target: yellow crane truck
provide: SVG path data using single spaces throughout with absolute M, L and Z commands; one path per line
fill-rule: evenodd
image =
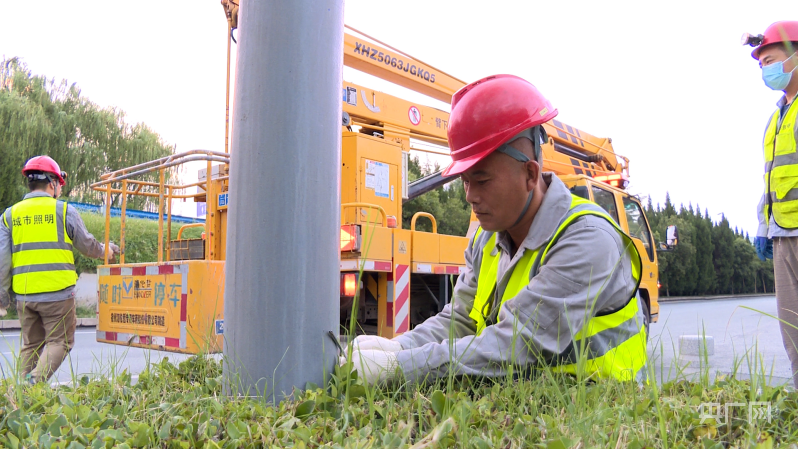
M 186 353 L 221 352 L 224 332 L 224 288 L 227 218 L 229 153 L 194 150 L 105 174 L 92 188 L 106 194 L 105 242 L 109 241 L 111 197 L 121 195 L 121 259 L 113 265 L 108 259 L 98 268 L 99 292 L 97 338 L 99 342 Z M 441 309 L 451 298 L 453 279 L 465 269 L 464 250 L 477 225 L 474 216 L 467 236 L 437 234 L 436 218 L 427 212 L 415 213 L 408 229 L 402 228 L 402 204 L 450 181 L 437 173 L 409 183 L 407 167 L 410 149 L 419 149 L 418 142 L 445 147 L 449 113 L 344 81 L 341 93 L 343 110 L 341 186 L 340 299 L 342 323 L 354 315 L 359 331 L 392 337 L 407 331 Z M 614 152 L 610 138 L 598 138 L 555 119 L 544 125 L 550 138 L 543 148 L 543 170 L 555 172 L 575 194 L 599 203 L 633 238 L 643 258 L 644 274 L 639 290 L 650 321 L 658 321 L 658 277 L 656 248 L 640 200 L 626 192 L 630 161 Z M 466 83 L 349 27 L 344 40 L 344 64 L 445 102 Z M 125 212 L 128 196 L 141 195 L 157 198 L 159 215 L 158 260 L 148 263 L 125 263 Z M 206 223 L 184 225 L 173 240 L 171 233 L 171 204 L 176 198 L 206 203 Z M 165 183 L 165 170 L 192 161 L 203 161 L 206 167 L 198 182 L 189 184 Z M 231 35 L 237 24 L 236 8 L 232 2 L 223 1 Z M 183 239 L 184 228 L 203 226 L 203 239 Z M 431 220 L 432 232 L 416 230 L 417 220 Z M 158 184 L 137 179 L 150 173 L 161 173 Z

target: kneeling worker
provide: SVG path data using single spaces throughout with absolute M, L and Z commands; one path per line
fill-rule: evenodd
M 452 303 L 413 330 L 391 340 L 374 336 L 360 336 L 354 340 L 353 365 L 370 384 L 392 379 L 401 374 L 412 382 L 454 374 L 500 376 L 544 365 L 552 366 L 555 371 L 576 373 L 578 356 L 585 376 L 641 381 L 646 361 L 646 333 L 637 297 L 642 261 L 632 241 L 598 205 L 573 195 L 553 173 L 541 173 L 541 141 L 547 138 L 541 125 L 555 117 L 558 113 L 533 85 L 513 75 L 494 75 L 468 85 L 454 94 L 448 132 L 452 162 L 444 172 L 444 176 L 461 176 L 467 199 L 481 224 L 465 251 L 466 271 L 458 277 Z
M 89 258 L 104 258 L 104 246 L 89 233 L 77 211 L 65 202 L 56 200 L 65 184 L 66 175 L 54 160 L 47 156 L 37 156 L 28 161 L 23 170 L 30 191 L 22 201 L 5 210 L 0 227 L 0 311 L 4 312 L 10 301 L 9 289 L 13 290 L 20 313 L 23 342 L 18 363 L 20 371 L 32 383 L 49 379 L 58 368 L 74 344 L 76 322 L 75 299 L 75 287 L 77 279 L 74 262 L 73 247 Z M 119 254 L 119 248 L 111 242 L 110 249 L 114 254 Z

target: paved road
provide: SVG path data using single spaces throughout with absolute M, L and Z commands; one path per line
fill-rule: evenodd
M 95 340 L 96 334 L 94 328 L 78 328 L 75 338 L 76 343 L 68 358 L 55 374 L 52 380 L 64 383 L 69 382 L 73 377 L 73 372 L 79 375 L 88 374 L 92 375 L 113 376 L 120 373 L 125 369 L 136 379 L 139 373 L 144 370 L 148 362 L 157 363 L 164 357 L 168 357 L 170 361 L 178 362 L 187 359 L 186 355 L 99 343 Z M 21 337 L 19 331 L 13 332 L 0 332 L 0 375 L 6 377 L 14 374 L 14 362 L 18 354 Z
M 682 374 L 695 377 L 701 371 L 702 363 L 700 357 L 679 354 L 679 335 L 705 335 L 714 337 L 714 355 L 709 356 L 709 373 L 712 378 L 716 372 L 727 373 L 735 372 L 742 378 L 764 374 L 772 386 L 789 382 L 791 377 L 790 366 L 782 341 L 778 321 L 763 314 L 777 315 L 775 296 L 756 297 L 660 303 L 659 323 L 652 323 L 650 330 L 649 349 L 650 357 L 660 379 L 672 379 Z M 739 306 L 749 307 L 757 311 L 745 309 Z
M 710 373 L 713 377 L 716 371 L 727 373 L 733 372 L 735 363 L 739 364 L 736 371 L 742 378 L 754 373 L 765 373 L 771 377 L 769 384 L 782 384 L 790 380 L 790 368 L 782 342 L 777 321 L 760 313 L 737 307 L 744 305 L 772 315 L 776 314 L 775 296 L 661 303 L 659 322 L 651 325 L 651 335 L 649 341 L 649 351 L 658 379 L 672 379 L 680 375 L 696 376 L 701 370 L 699 357 L 679 355 L 679 335 L 705 334 L 714 337 L 715 354 L 709 357 Z M 96 343 L 94 329 L 82 328 L 77 331 L 75 348 L 70 355 L 69 363 L 65 362 L 53 380 L 68 382 L 72 377 L 72 370 L 80 375 L 85 373 L 109 376 L 126 369 L 135 378 L 144 368 L 147 362 L 158 362 L 163 356 L 177 362 L 186 359 L 184 355 Z M 14 355 L 18 353 L 20 337 L 18 332 L 0 333 L 0 368 L 4 377 L 13 372 Z M 758 357 L 746 357 L 746 351 L 756 349 L 759 353 Z

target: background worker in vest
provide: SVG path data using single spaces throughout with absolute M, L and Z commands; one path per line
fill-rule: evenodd
M 751 55 L 759 61 L 764 82 L 770 88 L 776 91 L 783 91 L 784 95 L 777 103 L 778 107 L 767 122 L 764 139 L 765 175 L 765 192 L 758 206 L 759 225 L 755 245 L 759 259 L 774 259 L 775 282 L 778 312 L 783 340 L 792 368 L 794 386 L 798 388 L 798 333 L 798 306 L 798 186 L 795 181 L 798 177 L 798 154 L 795 149 L 798 138 L 798 107 L 794 101 L 798 90 L 798 52 L 798 21 L 782 21 L 773 24 L 767 28 L 764 35 L 755 36 L 745 35 L 744 44 L 756 46 Z
M 4 312 L 9 303 L 12 290 L 15 296 L 21 320 L 23 342 L 18 363 L 21 373 L 32 383 L 49 379 L 58 368 L 73 346 L 76 325 L 75 294 L 76 276 L 72 247 L 91 258 L 104 258 L 104 245 L 98 242 L 87 230 L 79 214 L 65 202 L 56 200 L 65 184 L 66 175 L 54 160 L 47 156 L 37 156 L 27 162 L 22 172 L 26 179 L 30 191 L 22 201 L 5 210 L 0 228 L 0 303 Z M 111 242 L 110 247 L 114 254 L 119 254 L 119 248 Z
M 400 372 L 412 382 L 454 374 L 501 376 L 543 364 L 555 365 L 555 369 L 573 373 L 577 334 L 584 330 L 587 319 L 603 314 L 605 329 L 589 336 L 587 374 L 597 378 L 640 379 L 646 359 L 645 329 L 636 294 L 640 277 L 640 257 L 631 241 L 598 205 L 572 196 L 568 188 L 553 173 L 542 173 L 540 142 L 546 139 L 542 124 L 557 116 L 557 111 L 529 82 L 511 75 L 494 75 L 466 86 L 454 94 L 448 134 L 453 161 L 443 173 L 447 176 L 459 175 L 463 179 L 467 199 L 482 226 L 471 238 L 465 253 L 466 271 L 457 279 L 452 303 L 413 330 L 391 340 L 375 336 L 361 336 L 354 339 L 353 365 L 369 383 L 390 380 Z

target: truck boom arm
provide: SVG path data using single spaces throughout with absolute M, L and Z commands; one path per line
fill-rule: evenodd
M 420 105 L 345 81 L 342 90 L 343 110 L 349 114 L 355 124 L 370 130 L 417 139 L 430 143 L 448 146 L 446 131 L 448 127 L 449 114 L 436 108 Z M 363 37 L 344 32 L 344 65 L 391 82 L 444 102 L 450 103 L 452 95 L 467 83 L 349 26 L 345 27 Z M 624 173 L 628 176 L 629 159 L 615 153 L 610 139 L 597 137 L 555 119 L 543 125 L 549 136 L 549 144 L 543 147 L 544 168 L 559 174 L 578 174 L 582 172 L 597 174 Z M 221 0 L 231 31 L 237 27 L 240 0 Z
M 442 177 L 442 171 L 440 171 L 418 179 L 408 184 L 408 198 L 403 199 L 403 204 L 416 198 L 417 197 L 444 185 L 457 179 L 456 177 Z
M 348 66 L 444 102 L 450 103 L 453 94 L 467 83 L 385 44 L 385 47 L 370 42 L 345 32 L 344 37 L 344 64 Z M 374 41 L 379 41 L 349 26 L 345 27 Z

